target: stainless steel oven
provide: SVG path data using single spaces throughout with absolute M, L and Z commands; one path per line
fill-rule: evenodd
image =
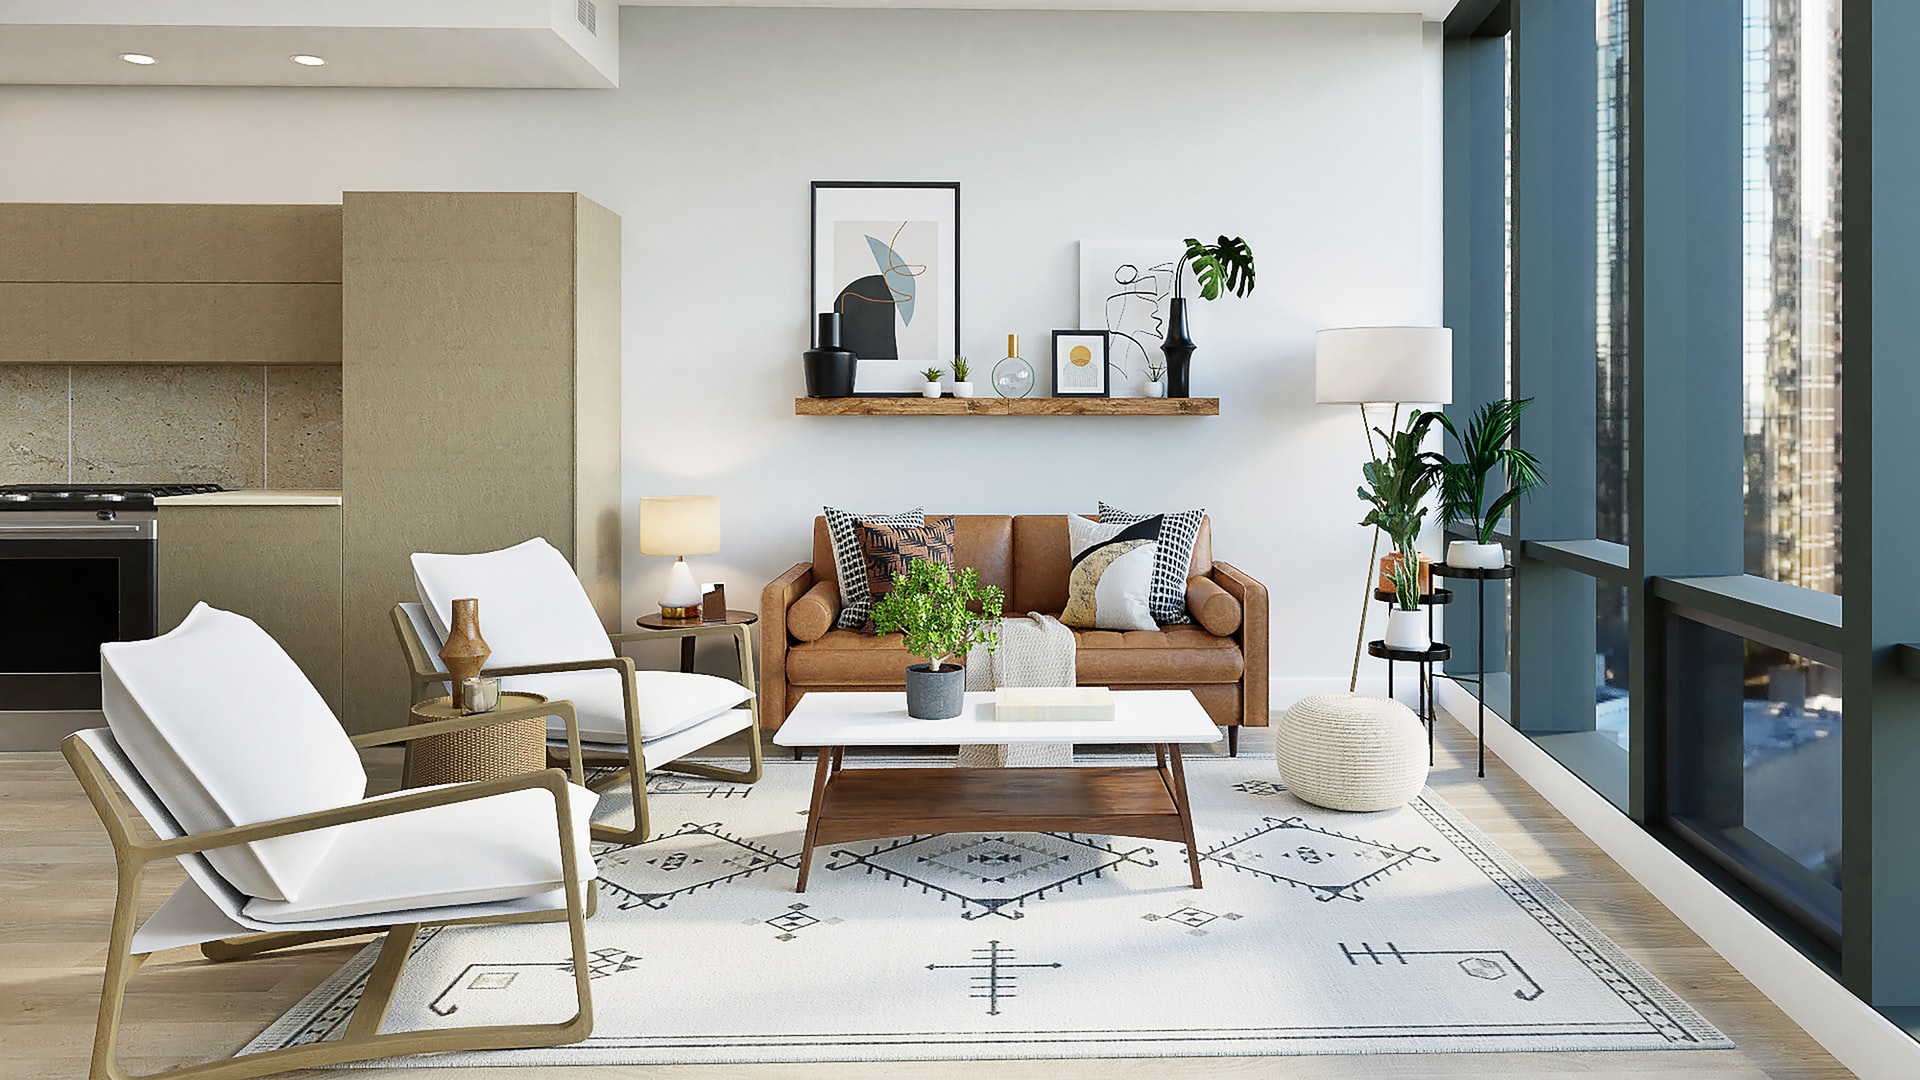
M 99 647 L 103 642 L 153 637 L 157 632 L 157 515 L 153 497 L 186 487 L 0 486 L 0 712 L 100 709 Z

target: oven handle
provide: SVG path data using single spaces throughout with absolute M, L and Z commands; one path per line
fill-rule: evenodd
M 151 526 L 141 523 L 103 523 L 95 525 L 54 524 L 50 525 L 0 523 L 0 536 L 90 539 L 107 539 L 122 536 L 140 537 L 149 534 Z

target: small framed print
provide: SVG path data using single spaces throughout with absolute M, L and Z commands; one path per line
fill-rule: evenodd
M 1053 397 L 1108 397 L 1112 394 L 1109 367 L 1109 332 L 1102 330 L 1054 330 L 1052 339 Z

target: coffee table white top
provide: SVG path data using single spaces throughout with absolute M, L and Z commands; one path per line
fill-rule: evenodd
M 1190 691 L 1184 690 L 1113 691 L 1116 715 L 1113 720 L 1047 721 L 996 721 L 993 692 L 967 692 L 960 716 L 945 720 L 923 720 L 907 717 L 904 692 L 814 692 L 801 698 L 774 736 L 775 744 L 790 747 L 897 746 L 1069 742 L 1082 744 L 1155 743 L 1214 743 L 1221 737 L 1218 728 Z

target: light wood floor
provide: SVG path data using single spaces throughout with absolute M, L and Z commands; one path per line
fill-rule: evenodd
M 1851 1075 L 1535 793 L 1494 760 L 1484 782 L 1473 777 L 1471 740 L 1445 721 L 1432 787 L 1737 1042 L 1736 1050 L 1610 1053 L 1405 1055 L 1368 1057 L 1216 1058 L 1038 1062 L 948 1062 L 763 1066 L 380 1070 L 342 1075 L 414 1080 L 548 1080 L 561 1076 L 680 1080 L 907 1077 L 922 1080 L 948 1077 L 1065 1080 L 1078 1078 L 1429 1077 L 1523 1078 L 1684 1075 L 1691 1080 L 1834 1078 Z M 114 888 L 110 851 L 93 814 L 58 754 L 0 754 L 0 1075 L 13 1080 L 85 1077 Z M 186 949 L 158 957 L 137 977 L 129 1004 L 125 1064 L 141 1071 L 232 1053 L 351 955 L 357 944 L 219 966 Z M 145 889 L 154 906 L 169 893 L 180 874 L 172 870 Z M 1266 753 L 1266 732 L 1250 731 L 1242 753 Z M 396 773 L 391 758 L 370 763 L 377 777 Z

